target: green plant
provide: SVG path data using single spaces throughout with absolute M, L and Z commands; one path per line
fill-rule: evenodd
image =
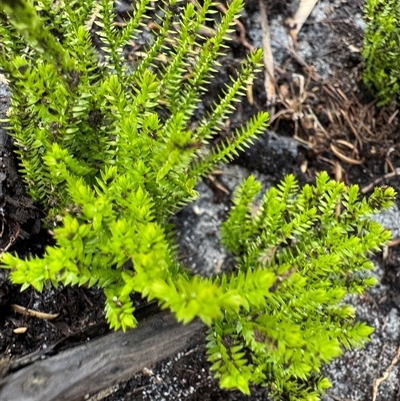
M 225 387 L 240 386 L 244 391 L 248 382 L 268 383 L 271 394 L 278 398 L 282 394 L 289 394 L 289 400 L 319 400 L 318 394 L 329 386 L 329 381 L 319 374 L 322 363 L 327 363 L 342 353 L 342 349 L 360 345 L 373 330 L 362 322 L 354 323 L 354 309 L 343 302 L 345 294 L 361 294 L 377 281 L 365 272 L 374 268 L 373 264 L 365 255 L 390 238 L 390 233 L 368 217 L 380 208 L 389 206 L 394 193 L 392 188 L 377 188 L 369 199 L 359 200 L 359 189 L 356 185 L 346 188 L 344 184 L 330 180 L 327 173 L 318 174 L 315 186 L 306 185 L 299 191 L 295 178 L 291 174 L 276 188 L 269 189 L 255 213 L 253 201 L 262 186 L 250 176 L 235 193 L 234 206 L 222 228 L 222 239 L 227 248 L 235 255 L 239 274 L 228 278 L 224 276 L 219 279 L 220 284 L 232 289 L 241 286 L 241 280 L 255 279 L 257 289 L 246 294 L 241 313 L 225 311 L 223 318 L 218 319 L 210 329 L 208 335 L 210 360 L 215 362 L 212 367 Z M 265 271 L 273 273 L 273 277 L 264 277 Z
M 134 15 L 122 29 L 117 29 L 112 1 L 36 2 L 9 2 L 2 17 L 1 33 L 3 46 L 1 64 L 8 72 L 13 95 L 9 120 L 26 182 L 33 198 L 47 208 L 47 224 L 53 228 L 57 246 L 48 249 L 44 257 L 19 262 L 11 278 L 25 287 L 31 285 L 41 292 L 46 283 L 99 285 L 107 295 L 106 314 L 111 327 L 124 329 L 136 325 L 129 293 L 137 291 L 150 298 L 161 297 L 176 312 L 179 319 L 190 320 L 199 313 L 207 323 L 220 314 L 220 308 L 235 302 L 210 280 L 189 279 L 187 273 L 176 261 L 170 222 L 171 215 L 197 195 L 194 188 L 197 181 L 217 164 L 229 160 L 240 149 L 264 131 L 268 117 L 266 113 L 257 114 L 248 124 L 214 147 L 207 146 L 252 78 L 255 69 L 262 57 L 260 50 L 251 54 L 220 99 L 200 121 L 194 122 L 193 115 L 208 82 L 218 67 L 217 59 L 225 37 L 242 5 L 241 0 L 233 1 L 226 14 L 222 16 L 215 35 L 200 45 L 199 28 L 210 18 L 212 1 L 206 0 L 203 6 L 188 4 L 180 11 L 179 22 L 173 19 L 178 6 L 174 1 L 163 4 L 163 18 L 144 58 L 135 69 L 124 61 L 123 50 L 130 38 L 140 32 L 150 0 L 143 0 L 136 5 Z M 181 297 L 170 299 L 170 289 L 188 285 L 204 293 L 215 294 L 219 300 L 209 312 L 194 301 L 189 308 L 182 308 Z M 102 55 L 96 53 L 86 24 L 94 14 Z M 162 49 L 168 62 L 164 65 L 157 60 Z M 3 258 L 5 264 L 16 264 L 9 255 Z M 27 42 L 30 50 L 24 55 Z
M 279 187 L 266 193 L 256 213 L 252 203 L 261 186 L 250 176 L 236 193 L 234 206 L 222 230 L 223 242 L 236 258 L 236 269 L 228 274 L 207 278 L 194 275 L 178 262 L 171 217 L 176 211 L 196 197 L 195 184 L 219 163 L 226 162 L 266 128 L 267 113 L 261 113 L 219 145 L 213 145 L 212 139 L 253 76 L 262 56 L 260 50 L 250 54 L 237 75 L 208 113 L 196 120 L 193 116 L 218 66 L 218 60 L 225 38 L 242 6 L 241 0 L 233 0 L 224 16 L 220 16 L 214 36 L 206 40 L 199 35 L 200 26 L 211 20 L 212 8 L 211 0 L 205 0 L 203 4 L 164 2 L 158 11 L 162 16 L 143 59 L 130 66 L 125 60 L 122 52 L 129 39 L 143 30 L 143 21 L 152 14 L 148 0 L 139 1 L 132 16 L 118 29 L 112 1 L 45 1 L 35 2 L 6 0 L 0 15 L 0 65 L 8 74 L 12 94 L 12 104 L 8 120 L 20 160 L 23 175 L 33 198 L 46 209 L 46 223 L 53 231 L 56 245 L 48 248 L 43 256 L 23 260 L 11 253 L 3 254 L 3 267 L 10 269 L 12 282 L 41 291 L 47 285 L 96 285 L 104 290 L 106 316 L 111 328 L 124 329 L 137 325 L 130 296 L 134 291 L 172 310 L 180 321 L 187 322 L 198 316 L 209 326 L 208 351 L 212 367 L 222 386 L 248 392 L 250 383 L 266 385 L 277 400 L 283 393 L 291 399 L 316 400 L 330 382 L 319 375 L 320 365 L 339 355 L 342 348 L 362 344 L 372 330 L 363 323 L 354 323 L 354 310 L 342 301 L 346 293 L 359 293 L 376 282 L 364 272 L 373 266 L 364 254 L 379 248 L 391 235 L 370 218 L 370 214 L 391 204 L 394 193 L 391 188 L 377 189 L 369 199 L 358 200 L 358 189 L 329 180 L 327 173 L 319 174 L 316 184 L 299 190 L 293 176 L 288 176 Z M 90 22 L 99 27 L 91 31 L 100 43 L 101 53 L 92 46 Z M 174 17 L 179 10 L 179 21 Z
M 365 7 L 364 14 L 367 25 L 364 40 L 364 46 L 362 54 L 365 62 L 364 82 L 367 86 L 375 88 L 378 96 L 380 100 L 379 104 L 382 105 L 389 103 L 394 96 L 400 96 L 400 66 L 399 62 L 400 56 L 400 2 L 397 0 L 367 0 Z

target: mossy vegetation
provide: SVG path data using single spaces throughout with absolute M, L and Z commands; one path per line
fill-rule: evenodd
M 261 185 L 251 176 L 237 190 L 229 217 L 222 227 L 223 242 L 236 259 L 236 267 L 230 273 L 208 278 L 195 275 L 179 263 L 171 215 L 197 197 L 195 185 L 219 164 L 228 161 L 266 130 L 268 115 L 262 111 L 221 143 L 214 144 L 213 139 L 252 79 L 263 55 L 257 50 L 249 55 L 218 101 L 203 115 L 193 117 L 218 67 L 218 59 L 242 5 L 242 0 L 232 0 L 225 15 L 216 15 L 211 0 L 201 2 L 161 2 L 156 14 L 147 0 L 136 1 L 134 13 L 122 24 L 116 22 L 113 1 L 16 1 L 6 0 L 0 13 L 0 66 L 6 71 L 12 93 L 12 103 L 7 121 L 20 159 L 21 172 L 32 197 L 46 212 L 45 223 L 54 235 L 55 245 L 47 248 L 43 257 L 33 256 L 25 260 L 10 252 L 2 256 L 3 267 L 11 270 L 11 280 L 25 288 L 32 286 L 40 292 L 48 285 L 97 285 L 106 295 L 106 316 L 111 328 L 124 330 L 136 326 L 131 294 L 135 292 L 148 299 L 156 299 L 163 308 L 169 308 L 181 322 L 188 322 L 198 316 L 208 327 L 208 352 L 213 371 L 224 388 L 238 388 L 248 395 L 251 384 L 264 384 L 276 399 L 317 400 L 330 383 L 320 375 L 321 365 L 340 355 L 344 348 L 362 345 L 372 330 L 366 324 L 354 321 L 354 310 L 343 301 L 347 293 L 360 294 L 376 282 L 368 273 L 373 267 L 366 254 L 376 250 L 390 238 L 390 234 L 370 218 L 371 214 L 391 205 L 394 194 L 392 188 L 378 188 L 369 199 L 360 199 L 357 185 L 347 188 L 321 172 L 314 186 L 307 185 L 300 190 L 293 176 L 289 176 L 276 188 L 269 190 L 255 209 L 254 200 Z M 131 66 L 124 57 L 124 49 L 130 39 L 141 32 L 150 13 L 156 28 L 142 57 Z M 215 33 L 207 39 L 200 35 L 200 29 L 207 21 L 216 19 Z M 101 51 L 92 44 L 92 35 Z
M 397 0 L 367 0 L 365 7 L 365 18 L 367 25 L 364 40 L 364 46 L 362 54 L 365 62 L 364 82 L 370 87 L 375 89 L 380 100 L 379 104 L 383 105 L 388 103 L 393 99 L 400 97 L 400 22 L 400 2 Z

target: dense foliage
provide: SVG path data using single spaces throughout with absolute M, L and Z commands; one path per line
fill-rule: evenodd
M 400 23 L 400 2 L 397 0 L 367 0 L 365 7 L 365 18 L 367 25 L 364 40 L 364 48 L 362 53 L 365 63 L 364 81 L 368 86 L 376 89 L 381 105 L 387 104 L 395 97 L 400 97 Z
M 317 178 L 315 186 L 306 185 L 300 191 L 293 176 L 289 175 L 279 186 L 266 192 L 256 212 L 253 201 L 261 186 L 251 175 L 237 191 L 229 218 L 222 226 L 222 238 L 225 245 L 236 257 L 238 274 L 229 278 L 221 277 L 219 283 L 234 289 L 243 280 L 254 278 L 259 287 L 246 294 L 239 313 L 225 312 L 223 318 L 217 320 L 210 329 L 208 337 L 210 354 L 221 383 L 229 387 L 235 384 L 245 390 L 248 382 L 269 384 L 270 391 L 278 400 L 280 394 L 290 394 L 290 400 L 319 400 L 318 394 L 329 385 L 329 380 L 319 376 L 321 365 L 340 355 L 343 348 L 360 345 L 373 330 L 361 322 L 354 323 L 354 308 L 342 302 L 346 294 L 361 294 L 377 281 L 365 272 L 374 268 L 373 264 L 365 255 L 390 238 L 390 233 L 368 217 L 380 208 L 390 206 L 393 195 L 392 188 L 376 188 L 370 199 L 359 200 L 359 189 L 357 185 L 346 188 L 343 183 L 332 181 L 324 171 Z
M 228 274 L 207 278 L 192 274 L 178 261 L 171 217 L 176 211 L 196 197 L 195 184 L 217 165 L 227 161 L 266 129 L 267 113 L 259 113 L 243 127 L 217 145 L 212 141 L 251 79 L 262 57 L 260 50 L 251 53 L 210 111 L 200 114 L 198 110 L 207 85 L 218 69 L 218 58 L 236 17 L 243 5 L 241 0 L 232 0 L 225 15 L 216 15 L 211 0 L 205 0 L 201 6 L 195 2 L 162 2 L 155 13 L 149 0 L 138 1 L 130 18 L 122 22 L 116 19 L 113 1 L 46 1 L 6 0 L 0 13 L 0 64 L 9 79 L 13 99 L 7 121 L 17 149 L 23 175 L 32 197 L 46 210 L 45 224 L 53 231 L 56 245 L 48 248 L 43 256 L 24 260 L 11 253 L 3 254 L 2 265 L 11 270 L 11 280 L 25 288 L 32 286 L 41 292 L 46 285 L 96 285 L 104 290 L 106 316 L 111 328 L 124 329 L 136 326 L 131 294 L 136 292 L 173 311 L 180 321 L 187 322 L 199 316 L 209 327 L 208 352 L 212 367 L 222 386 L 250 393 L 249 384 L 264 384 L 278 400 L 282 394 L 291 399 L 316 400 L 330 382 L 319 375 L 321 364 L 339 355 L 343 348 L 362 344 L 372 330 L 363 323 L 354 323 L 354 310 L 342 301 L 347 293 L 361 293 L 375 281 L 364 272 L 373 266 L 364 254 L 379 248 L 391 235 L 369 218 L 370 214 L 390 205 L 394 194 L 392 188 L 376 189 L 370 199 L 358 201 L 358 188 L 331 181 L 325 172 L 318 176 L 316 184 L 299 190 L 293 176 L 288 176 L 278 188 L 267 191 L 256 211 L 254 199 L 261 186 L 250 176 L 237 191 L 230 216 L 222 228 L 222 241 L 236 258 L 236 269 Z M 146 49 L 133 64 L 124 59 L 124 50 L 132 38 L 141 34 L 151 15 L 154 27 Z M 207 40 L 198 33 L 211 20 L 215 23 L 213 34 Z

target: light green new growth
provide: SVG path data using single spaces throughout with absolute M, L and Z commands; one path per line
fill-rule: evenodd
M 390 206 L 394 193 L 392 188 L 377 188 L 370 199 L 359 200 L 359 186 L 345 187 L 343 183 L 331 181 L 326 173 L 321 173 L 317 178 L 315 186 L 306 185 L 300 191 L 294 177 L 290 175 L 276 188 L 272 188 L 264 196 L 255 213 L 253 201 L 261 186 L 251 175 L 237 190 L 230 216 L 222 228 L 222 238 L 225 245 L 236 257 L 238 278 L 221 277 L 221 284 L 231 286 L 241 277 L 252 277 L 269 272 L 273 276 L 268 278 L 264 276 L 258 278 L 259 288 L 246 294 L 246 302 L 242 304 L 242 312 L 233 314 L 227 311 L 222 319 L 218 319 L 210 329 L 207 337 L 210 359 L 222 384 L 227 387 L 238 386 L 245 392 L 249 392 L 248 383 L 267 383 L 271 393 L 278 399 L 281 394 L 290 394 L 290 400 L 318 400 L 320 393 L 329 386 L 329 380 L 320 376 L 321 364 L 329 362 L 342 353 L 342 349 L 361 345 L 373 330 L 364 323 L 354 323 L 354 309 L 342 301 L 346 294 L 362 294 L 365 289 L 374 285 L 376 281 L 365 272 L 372 269 L 374 264 L 365 256 L 390 238 L 390 233 L 368 217 L 380 208 Z
M 218 57 L 243 5 L 242 0 L 232 0 L 225 15 L 216 15 L 212 2 L 157 2 L 157 14 L 151 8 L 149 0 L 136 1 L 133 15 L 121 24 L 114 12 L 114 1 L 45 1 L 5 0 L 0 15 L 0 65 L 9 78 L 13 98 L 8 121 L 21 163 L 21 170 L 31 195 L 47 211 L 45 222 L 54 233 L 56 245 L 47 248 L 44 255 L 23 260 L 11 253 L 3 255 L 2 266 L 11 270 L 11 281 L 41 291 L 48 285 L 98 285 L 106 295 L 106 317 L 112 329 L 124 329 L 137 326 L 130 294 L 136 292 L 170 310 L 184 323 L 198 317 L 210 327 L 207 338 L 209 359 L 222 388 L 238 388 L 248 395 L 251 384 L 264 384 L 276 399 L 317 400 L 330 382 L 319 375 L 321 364 L 330 361 L 348 347 L 362 344 L 373 330 L 362 323 L 354 323 L 354 310 L 342 301 L 347 293 L 360 294 L 376 282 L 364 272 L 373 267 L 365 254 L 378 249 L 391 235 L 368 217 L 372 213 L 391 204 L 394 194 L 391 188 L 377 189 L 369 199 L 358 200 L 358 190 L 330 180 L 325 172 L 319 175 L 315 186 L 306 186 L 299 191 L 294 177 L 288 176 L 279 187 L 266 193 L 256 213 L 253 201 L 261 186 L 250 176 L 237 191 L 229 218 L 221 229 L 223 242 L 236 258 L 236 270 L 217 277 L 205 278 L 192 274 L 178 261 L 171 215 L 198 196 L 194 185 L 219 164 L 228 161 L 266 129 L 268 114 L 260 113 L 216 146 L 212 140 L 231 113 L 262 59 L 262 52 L 257 50 L 249 55 L 232 81 L 209 111 L 194 117 L 210 82 L 219 68 Z M 124 50 L 132 38 L 140 38 L 150 17 L 156 27 L 145 49 L 131 65 L 124 57 Z M 211 21 L 216 22 L 215 32 L 207 40 L 198 33 Z
M 393 98 L 400 95 L 400 23 L 400 0 L 367 0 L 364 11 L 365 20 L 367 25 L 364 40 L 364 46 L 362 54 L 365 62 L 364 82 L 370 87 L 375 88 L 378 96 L 380 100 L 379 104 L 382 105 L 389 103 Z

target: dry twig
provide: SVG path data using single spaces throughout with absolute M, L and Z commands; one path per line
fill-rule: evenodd
M 275 86 L 276 82 L 274 72 L 274 64 L 271 45 L 271 41 L 269 25 L 268 20 L 267 10 L 265 5 L 264 0 L 259 0 L 260 13 L 261 17 L 262 39 L 264 61 L 265 71 L 265 78 L 264 83 L 266 92 L 267 102 L 267 106 L 274 105 L 276 101 L 276 97 Z M 274 114 L 274 110 L 271 113 L 272 116 Z
M 10 305 L 12 309 L 12 310 L 19 314 L 26 315 L 46 320 L 52 320 L 59 316 L 59 314 L 52 314 L 41 312 L 26 308 L 16 304 L 12 304 Z
M 0 259 L 4 253 L 7 252 L 10 247 L 15 243 L 19 236 L 21 230 L 19 226 L 18 226 L 16 231 L 17 232 L 11 235 L 10 234 L 10 238 L 8 243 L 4 249 L 0 249 Z
M 366 193 L 370 191 L 378 184 L 383 181 L 400 175 L 400 168 L 396 168 L 395 171 L 388 173 L 383 176 L 376 179 L 372 182 L 361 189 L 361 193 L 365 194 Z
M 379 385 L 383 382 L 388 378 L 390 373 L 394 367 L 397 363 L 400 357 L 400 346 L 397 350 L 396 354 L 393 359 L 390 365 L 384 373 L 383 376 L 377 379 L 374 384 L 373 389 L 372 401 L 376 401 Z

